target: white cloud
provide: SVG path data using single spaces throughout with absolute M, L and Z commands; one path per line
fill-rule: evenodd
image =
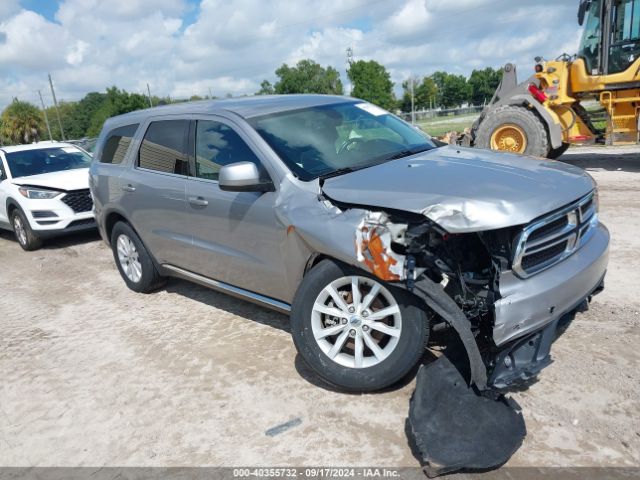
M 37 13 L 21 9 L 18 0 L 0 0 L 0 110 L 15 96 L 36 102 L 38 88 L 48 92 L 47 72 L 51 71 L 60 99 L 75 100 L 87 93 L 114 85 L 131 91 L 144 92 L 148 82 L 153 94 L 180 97 L 208 94 L 210 87 L 215 95 L 254 93 L 264 77 L 274 82 L 274 72 L 283 62 L 292 63 L 306 57 L 337 68 L 345 85 L 346 47 L 353 47 L 356 59 L 373 59 L 385 64 L 397 86 L 410 75 L 426 75 L 438 70 L 467 74 L 474 68 L 497 67 L 509 61 L 518 63 L 520 72 L 528 72 L 537 54 L 550 58 L 564 52 L 575 53 L 578 31 L 575 0 L 539 0 L 534 3 L 524 0 L 403 0 L 395 2 L 380 0 L 308 0 L 304 1 L 274 0 L 267 2 L 256 0 L 201 0 L 193 19 L 193 3 L 181 0 L 62 0 L 52 22 Z

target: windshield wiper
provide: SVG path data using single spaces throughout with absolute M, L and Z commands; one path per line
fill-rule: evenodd
M 382 161 L 386 161 L 398 159 L 402 158 L 422 152 L 432 149 L 434 147 L 426 146 L 422 146 L 409 149 L 403 150 L 383 159 Z
M 344 167 L 329 172 L 321 175 L 318 177 L 322 180 L 333 177 L 353 172 L 357 170 L 357 168 L 349 167 Z

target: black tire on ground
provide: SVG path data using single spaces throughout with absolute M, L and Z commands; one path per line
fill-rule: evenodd
M 291 310 L 291 322 L 293 339 L 298 352 L 312 370 L 328 383 L 345 391 L 364 392 L 379 390 L 402 380 L 418 362 L 424 353 L 429 333 L 429 319 L 417 297 L 400 288 L 388 284 L 369 274 L 346 265 L 328 260 L 324 260 L 307 273 L 296 293 Z M 387 358 L 374 365 L 364 368 L 354 368 L 340 365 L 323 352 L 314 337 L 312 329 L 312 314 L 313 306 L 320 292 L 333 281 L 351 275 L 370 278 L 384 286 L 391 294 L 399 307 L 402 320 L 402 326 L 398 342 Z
M 11 223 L 19 245 L 26 251 L 32 251 L 41 248 L 43 240 L 34 233 L 24 213 L 19 208 L 15 208 L 12 214 Z
M 489 112 L 476 131 L 475 142 L 475 147 L 491 149 L 491 137 L 494 131 L 500 126 L 511 124 L 518 126 L 525 133 L 527 144 L 523 154 L 541 157 L 547 157 L 550 148 L 547 131 L 543 123 L 535 113 L 521 106 L 503 105 Z
M 566 150 L 570 147 L 570 143 L 565 143 L 563 142 L 561 146 L 555 149 L 552 148 L 549 152 L 547 156 L 547 157 L 551 159 L 555 159 L 559 158 L 562 154 L 566 152 Z
M 111 245 L 114 258 L 117 267 L 123 279 L 129 288 L 134 291 L 140 293 L 149 293 L 154 291 L 163 286 L 166 282 L 166 278 L 160 275 L 149 253 L 137 234 L 128 223 L 120 221 L 114 225 L 111 236 Z M 121 236 L 128 238 L 135 247 L 140 265 L 141 269 L 141 275 L 138 281 L 132 281 L 125 272 L 118 256 L 118 241 Z

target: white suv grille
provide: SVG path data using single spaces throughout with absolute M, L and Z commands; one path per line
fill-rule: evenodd
M 591 193 L 556 212 L 536 221 L 524 228 L 518 240 L 513 262 L 513 270 L 521 277 L 527 277 L 539 272 L 563 260 L 582 246 L 588 239 L 592 232 L 592 228 L 598 224 L 596 191 L 592 191 Z

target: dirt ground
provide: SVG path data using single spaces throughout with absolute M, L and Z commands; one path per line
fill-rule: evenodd
M 166 288 L 152 295 L 139 295 L 128 290 L 117 272 L 110 252 L 94 233 L 50 241 L 42 251 L 23 253 L 9 232 L 0 233 L 0 466 L 272 466 L 416 466 L 404 430 L 413 381 L 386 393 L 359 395 L 340 394 L 323 388 L 296 355 L 286 317 L 179 280 L 171 280 Z M 594 299 L 588 311 L 580 313 L 552 350 L 555 361 L 529 390 L 512 395 L 522 407 L 528 431 L 524 444 L 508 463 L 513 466 L 640 466 L 640 148 L 572 149 L 561 159 L 588 169 L 600 186 L 601 217 L 612 233 L 610 266 L 605 291 Z M 299 419 L 291 429 L 271 437 L 264 433 L 273 426 Z

